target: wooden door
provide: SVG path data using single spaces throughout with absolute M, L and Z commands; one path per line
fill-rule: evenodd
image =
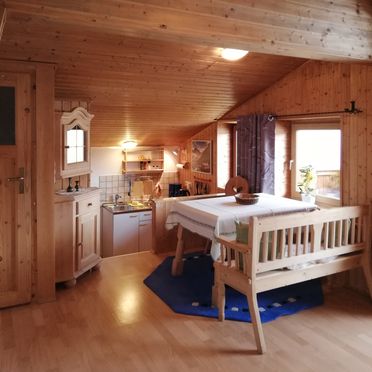
M 30 162 L 31 154 L 31 85 L 30 76 L 26 74 L 0 73 L 0 308 L 30 302 L 31 298 L 31 168 Z

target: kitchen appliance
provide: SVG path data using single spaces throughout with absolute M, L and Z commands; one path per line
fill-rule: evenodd
M 177 183 L 172 183 L 170 184 L 169 185 L 169 197 L 175 197 L 179 196 L 178 194 L 181 188 L 181 184 Z
M 179 193 L 175 196 L 190 196 L 190 194 L 189 190 L 182 188 L 177 192 Z

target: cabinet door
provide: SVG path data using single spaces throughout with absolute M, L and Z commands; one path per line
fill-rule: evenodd
M 113 255 L 119 255 L 138 252 L 138 233 L 139 213 L 125 213 L 123 214 L 119 214 L 114 216 L 114 234 Z
M 76 270 L 79 271 L 83 270 L 88 266 L 94 266 L 100 258 L 100 209 L 95 209 L 90 212 L 77 217 L 77 238 L 76 253 L 77 257 L 76 264 Z
M 147 251 L 151 250 L 152 246 L 152 220 L 147 220 L 143 221 L 140 221 L 139 226 L 139 251 Z

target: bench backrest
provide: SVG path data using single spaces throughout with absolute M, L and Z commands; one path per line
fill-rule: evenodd
M 252 262 L 245 262 L 249 267 L 249 271 L 258 273 L 278 269 L 299 267 L 314 262 L 325 262 L 333 257 L 357 252 L 369 247 L 369 206 L 357 206 L 355 207 L 342 207 L 303 213 L 298 213 L 266 217 L 252 217 L 249 222 L 248 239 L 248 249 L 252 254 L 245 255 L 245 259 Z

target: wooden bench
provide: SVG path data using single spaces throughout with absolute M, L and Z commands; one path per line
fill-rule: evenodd
M 358 206 L 356 207 L 343 207 L 304 213 L 296 213 L 284 215 L 267 217 L 251 217 L 248 226 L 248 243 L 246 244 L 220 237 L 217 239 L 221 244 L 221 257 L 214 263 L 215 271 L 215 296 L 219 310 L 219 320 L 224 320 L 225 294 L 225 284 L 234 288 L 247 296 L 248 303 L 258 352 L 263 354 L 266 350 L 266 346 L 257 301 L 257 294 L 264 291 L 356 268 L 362 267 L 366 280 L 369 292 L 372 298 L 371 256 L 370 249 L 370 219 L 368 206 Z

